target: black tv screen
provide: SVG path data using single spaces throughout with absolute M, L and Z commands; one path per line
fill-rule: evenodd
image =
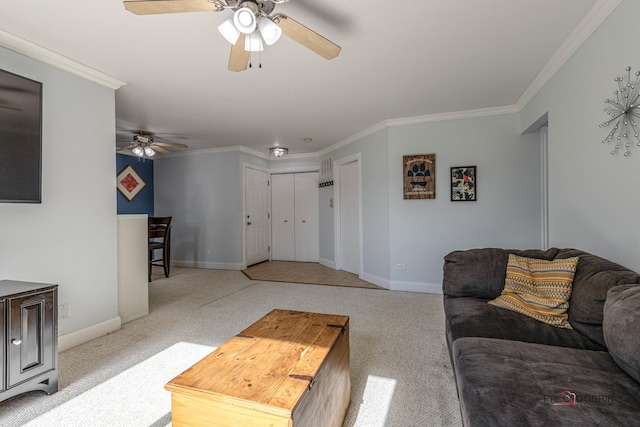
M 41 203 L 42 149 L 42 83 L 2 70 L 0 70 L 0 202 L 29 203 Z

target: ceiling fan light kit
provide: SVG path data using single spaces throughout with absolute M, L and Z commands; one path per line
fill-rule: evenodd
M 235 26 L 232 17 L 222 23 L 218 28 L 219 31 L 222 35 L 230 44 L 235 45 L 235 44 L 240 36 L 240 32 Z
M 341 47 L 291 18 L 281 13 L 273 14 L 275 6 L 290 1 L 288 0 L 131 0 L 123 1 L 126 10 L 138 15 L 162 14 L 188 12 L 219 12 L 229 9 L 234 11 L 234 16 L 218 26 L 218 30 L 227 41 L 232 45 L 228 68 L 231 71 L 245 71 L 250 65 L 250 52 L 258 52 L 264 49 L 263 42 L 269 46 L 275 44 L 283 34 L 305 47 L 328 60 L 337 57 L 341 50 Z
M 256 28 L 257 24 L 257 10 L 255 13 L 252 9 L 257 8 L 256 3 L 248 2 L 243 2 L 241 8 L 237 10 L 234 14 L 233 22 L 236 28 L 241 32 L 245 34 L 249 34 L 253 32 Z
M 129 150 L 136 156 L 143 159 L 153 157 L 158 152 L 164 154 L 170 154 L 171 152 L 163 147 L 183 148 L 187 148 L 186 144 L 166 142 L 155 141 L 153 135 L 147 132 L 139 131 L 133 137 L 131 144 L 125 147 L 117 148 L 117 151 Z
M 268 17 L 260 20 L 258 25 L 260 33 L 266 44 L 270 46 L 276 43 L 280 38 L 282 34 L 282 30 L 272 21 Z
M 260 36 L 257 32 L 254 32 L 245 37 L 245 50 L 249 52 L 259 52 L 264 50 L 264 46 L 262 42 L 262 38 Z

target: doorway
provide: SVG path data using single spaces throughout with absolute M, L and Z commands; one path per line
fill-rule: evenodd
M 360 276 L 362 271 L 362 239 L 361 186 L 360 153 L 336 161 L 334 167 L 334 197 L 335 211 L 334 215 L 335 233 L 335 247 L 336 269 L 346 271 Z
M 245 244 L 246 266 L 269 260 L 270 225 L 269 220 L 270 216 L 269 211 L 270 202 L 269 193 L 269 173 L 265 170 L 256 169 L 253 167 L 245 166 L 244 172 L 245 190 L 245 214 L 244 218 L 245 232 Z

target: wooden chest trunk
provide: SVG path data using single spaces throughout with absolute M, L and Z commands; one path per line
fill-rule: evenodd
M 172 393 L 172 426 L 277 427 L 341 427 L 350 401 L 350 383 L 349 320 L 348 316 L 281 310 L 274 310 L 172 380 L 164 387 Z

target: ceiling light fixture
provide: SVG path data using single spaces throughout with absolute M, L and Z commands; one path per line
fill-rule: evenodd
M 233 18 L 227 20 L 217 27 L 222 36 L 231 44 L 235 45 L 239 38 L 241 33 L 246 35 L 244 46 L 244 50 L 250 52 L 257 52 L 265 50 L 263 42 L 270 46 L 276 43 L 280 38 L 282 34 L 282 29 L 270 18 L 266 14 L 262 13 L 256 2 L 252 0 L 241 2 L 239 7 L 235 12 Z
M 241 32 L 245 34 L 249 34 L 253 32 L 256 28 L 257 24 L 257 17 L 252 8 L 257 8 L 254 3 L 249 2 L 245 2 L 241 8 L 234 13 L 233 22 L 236 28 Z
M 272 155 L 277 158 L 281 158 L 288 154 L 288 149 L 283 147 L 271 147 L 269 151 L 271 155 Z

